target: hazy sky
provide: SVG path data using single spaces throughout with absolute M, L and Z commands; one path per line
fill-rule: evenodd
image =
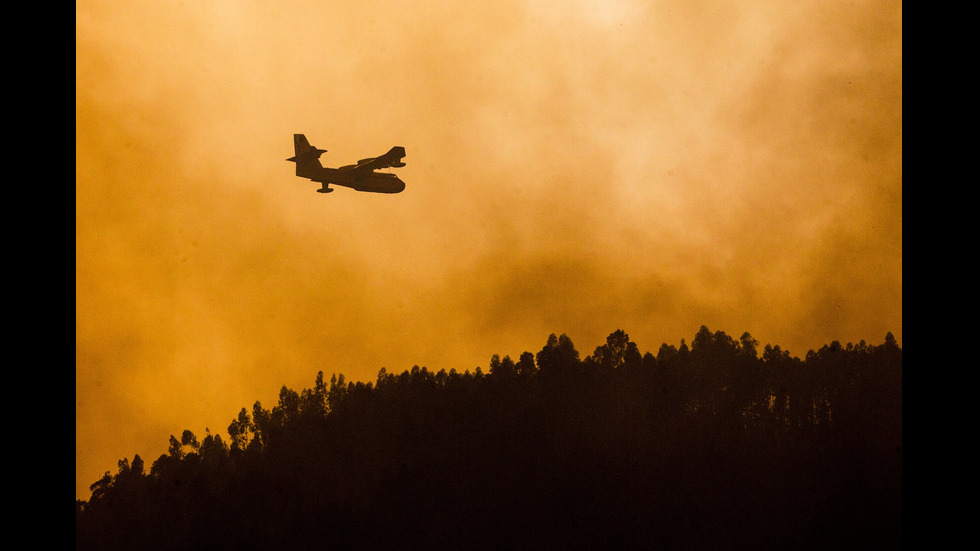
M 223 434 L 241 407 L 274 406 L 280 387 L 311 388 L 318 370 L 372 382 L 380 368 L 486 369 L 491 356 L 540 351 L 551 332 L 569 335 L 584 358 L 615 329 L 624 329 L 644 352 L 692 338 L 702 324 L 737 337 L 745 332 L 800 356 L 831 341 L 881 343 L 889 330 L 902 343 L 902 10 L 894 1 L 506 0 L 481 4 L 448 1 L 80 0 L 76 4 L 76 497 L 89 498 L 88 485 L 138 452 L 149 466 L 184 429 Z M 406 167 L 395 170 L 408 187 L 399 195 L 362 194 L 343 187 L 323 196 L 289 164 L 293 133 L 305 133 L 326 166 L 339 166 L 404 145 Z

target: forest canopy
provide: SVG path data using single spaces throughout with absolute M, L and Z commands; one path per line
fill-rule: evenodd
M 583 358 L 567 335 L 550 335 L 540 352 L 490 357 L 487 369 L 436 371 L 417 366 L 396 374 L 381 368 L 375 381 L 347 381 L 343 374 L 316 374 L 312 387 L 298 391 L 283 386 L 271 410 L 257 401 L 237 412 L 223 434 L 186 430 L 170 437 L 169 450 L 147 466 L 139 455 L 119 460 L 117 470 L 92 483 L 89 501 L 76 500 L 76 549 L 228 549 L 469 548 L 554 549 L 610 547 L 626 549 L 820 549 L 869 545 L 880 549 L 901 547 L 902 409 L 902 350 L 889 332 L 881 345 L 831 343 L 798 358 L 777 346 L 762 346 L 747 332 L 736 338 L 702 326 L 690 341 L 644 353 L 619 329 Z

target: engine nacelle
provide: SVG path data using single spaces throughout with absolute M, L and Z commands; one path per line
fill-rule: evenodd
M 319 193 L 330 193 L 334 191 L 333 188 L 321 188 L 316 190 Z

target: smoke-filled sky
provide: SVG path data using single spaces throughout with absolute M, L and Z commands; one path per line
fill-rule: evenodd
M 881 343 L 887 331 L 902 339 L 902 7 L 891 1 L 506 0 L 484 4 L 447 1 L 81 0 L 76 3 L 76 498 L 88 499 L 90 484 L 136 453 L 150 465 L 184 429 L 223 435 L 241 407 L 275 405 L 280 387 L 310 388 L 318 371 L 372 382 L 380 369 L 486 370 L 490 357 L 540 351 L 550 333 L 566 333 L 584 358 L 615 329 L 624 329 L 643 352 L 691 339 L 701 325 L 780 346 L 798 357 L 831 341 Z M 399 195 L 359 193 L 344 187 L 324 196 L 289 163 L 293 133 L 305 133 L 326 166 L 341 166 L 404 145 L 407 166 L 395 171 L 408 187 Z

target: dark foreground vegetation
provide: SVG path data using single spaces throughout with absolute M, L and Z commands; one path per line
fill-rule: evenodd
M 702 327 L 689 346 L 662 345 L 657 354 L 644 353 L 620 330 L 583 360 L 568 337 L 551 335 L 540 353 L 491 359 L 488 371 L 436 373 L 417 367 L 397 375 L 382 368 L 375 383 L 347 382 L 342 374 L 325 381 L 321 371 L 313 387 L 298 393 L 283 386 L 278 403 L 270 411 L 257 402 L 230 422 L 227 440 L 218 434 L 170 436 L 170 449 L 147 469 L 140 456 L 119 461 L 118 472 L 93 483 L 90 501 L 76 501 L 76 549 L 729 549 L 899 549 L 902 544 L 902 351 L 890 333 L 882 345 L 832 343 L 800 359 L 767 344 L 762 351 L 748 333 L 737 339 Z

